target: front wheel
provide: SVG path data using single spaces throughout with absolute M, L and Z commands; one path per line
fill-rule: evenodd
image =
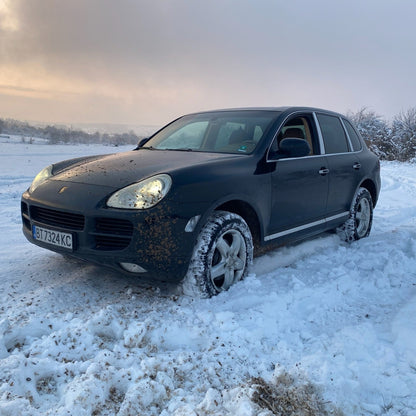
M 185 293 L 192 294 L 196 291 L 204 297 L 210 297 L 227 290 L 235 283 L 246 276 L 253 259 L 253 244 L 251 232 L 243 218 L 236 214 L 223 211 L 215 211 L 200 232 L 183 286 Z
M 337 229 L 338 234 L 347 242 L 351 242 L 368 236 L 370 233 L 372 225 L 373 213 L 373 204 L 371 195 L 367 189 L 363 188 L 359 188 L 355 195 L 351 205 L 350 213 L 350 217 L 342 226 Z

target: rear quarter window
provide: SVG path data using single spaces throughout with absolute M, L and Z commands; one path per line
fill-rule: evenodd
M 358 151 L 361 150 L 362 146 L 361 141 L 358 135 L 353 127 L 349 121 L 343 118 L 343 122 L 347 131 L 349 137 L 354 151 Z

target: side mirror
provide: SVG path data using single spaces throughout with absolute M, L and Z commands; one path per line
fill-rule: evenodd
M 290 137 L 282 140 L 279 145 L 279 150 L 276 155 L 281 155 L 281 157 L 290 158 L 299 157 L 303 157 L 309 155 L 311 150 L 309 145 L 307 141 L 302 139 L 296 138 L 290 138 Z
M 150 138 L 142 138 L 144 139 L 140 139 L 138 143 L 136 148 L 134 149 L 136 150 L 140 148 L 145 145 Z

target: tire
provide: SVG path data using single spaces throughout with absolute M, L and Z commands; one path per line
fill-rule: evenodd
M 229 289 L 233 284 L 242 279 L 247 275 L 253 259 L 253 242 L 250 230 L 243 218 L 236 214 L 223 211 L 215 211 L 202 229 L 198 237 L 183 286 L 184 292 L 189 295 L 197 295 L 201 297 L 211 297 Z
M 366 188 L 359 188 L 355 195 L 351 205 L 350 213 L 350 217 L 342 226 L 337 229 L 337 232 L 344 241 L 351 242 L 367 237 L 370 233 L 372 225 L 373 213 L 373 204 L 371 195 Z

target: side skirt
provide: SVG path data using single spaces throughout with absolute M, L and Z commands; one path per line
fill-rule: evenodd
M 345 217 L 345 221 L 347 219 L 350 213 L 348 211 L 329 217 L 316 221 L 306 224 L 293 228 L 285 230 L 280 232 L 265 236 L 263 241 L 269 241 L 281 237 L 298 232 L 304 230 L 320 225 Z

